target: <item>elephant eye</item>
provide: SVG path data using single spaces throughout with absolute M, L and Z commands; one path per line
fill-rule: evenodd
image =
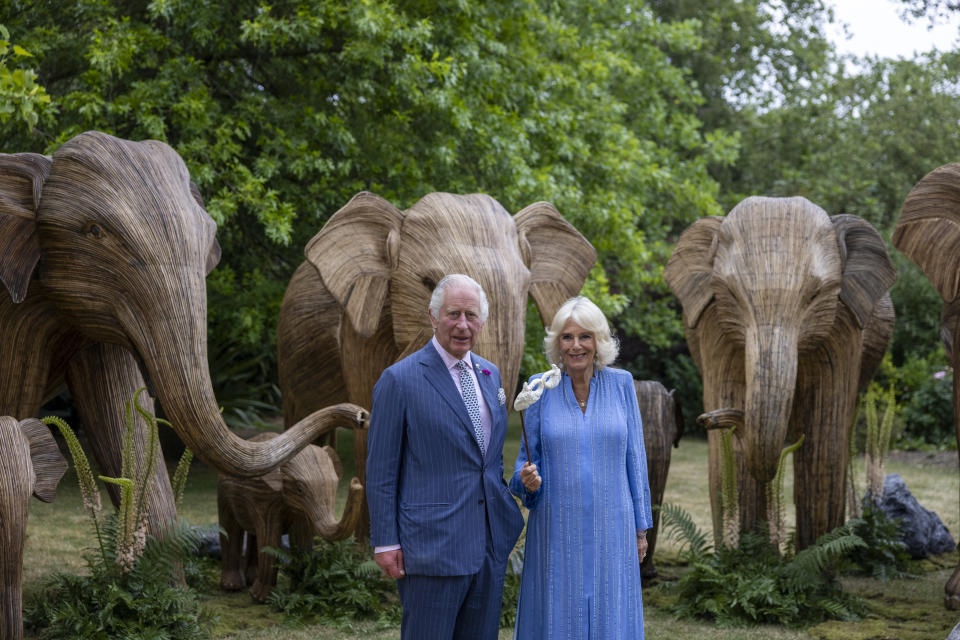
M 87 222 L 82 228 L 82 232 L 87 235 L 97 239 L 102 239 L 106 237 L 106 233 L 102 226 L 94 222 Z
M 422 279 L 422 283 L 428 290 L 433 291 L 436 286 L 436 282 L 432 278 L 428 276 L 424 276 Z

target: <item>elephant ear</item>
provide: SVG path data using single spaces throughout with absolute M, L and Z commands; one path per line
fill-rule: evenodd
M 840 298 L 852 311 L 860 327 L 864 327 L 873 314 L 878 302 L 885 295 L 896 280 L 896 272 L 880 234 L 867 222 L 856 215 L 842 214 L 830 217 L 835 229 L 843 267 Z
M 36 213 L 43 187 L 50 170 L 51 161 L 49 157 L 31 153 L 0 154 L 0 277 L 15 303 L 20 303 L 26 295 L 31 277 L 39 259 L 39 246 L 36 234 Z
M 208 275 L 216 266 L 219 262 L 222 255 L 222 250 L 214 234 L 207 256 L 205 267 L 205 274 Z M 190 187 L 191 194 L 200 207 L 205 210 L 205 205 L 197 184 L 191 180 Z
M 521 255 L 531 274 L 529 288 L 530 294 L 538 308 L 541 319 L 545 325 L 551 322 L 555 313 L 566 300 L 578 294 L 597 258 L 596 251 L 590 242 L 572 225 L 563 218 L 552 204 L 545 202 L 535 202 L 514 215 Z
M 390 273 L 395 266 L 403 213 L 388 201 L 370 192 L 360 192 L 330 218 L 321 230 L 308 244 L 305 250 L 306 258 L 317 270 L 324 284 L 345 311 L 354 330 L 362 337 L 369 337 L 374 333 L 379 323 L 389 291 Z
M 948 362 L 953 362 L 953 357 L 954 337 L 960 324 L 960 300 L 955 300 L 948 302 L 944 302 L 941 308 L 940 322 L 941 326 L 940 335 Z
M 47 425 L 35 418 L 30 418 L 19 423 L 19 427 L 29 443 L 31 459 L 36 478 L 33 490 L 34 496 L 45 502 L 52 502 L 55 498 L 57 485 L 69 466 Z
M 960 271 L 956 268 L 958 247 L 960 247 L 960 163 L 952 163 L 935 169 L 921 179 L 911 190 L 904 201 L 899 218 L 892 237 L 893 244 L 919 266 L 941 296 L 944 301 L 952 301 L 960 295 Z
M 673 252 L 664 269 L 664 279 L 682 305 L 685 325 L 689 328 L 695 327 L 702 313 L 712 299 L 714 294 L 710 283 L 713 277 L 713 263 L 718 243 L 718 234 L 723 221 L 723 217 L 706 217 L 698 220 L 688 227 L 681 235 Z

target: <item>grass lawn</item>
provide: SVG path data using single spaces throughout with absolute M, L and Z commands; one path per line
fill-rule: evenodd
M 677 543 L 661 538 L 655 557 L 662 579 L 644 589 L 646 632 L 648 638 L 692 638 L 710 640 L 777 640 L 781 639 L 866 640 L 922 640 L 944 638 L 960 617 L 960 612 L 950 612 L 943 608 L 943 586 L 957 564 L 957 552 L 917 564 L 913 571 L 920 577 L 884 582 L 859 578 L 844 578 L 845 586 L 869 600 L 872 613 L 866 619 L 855 623 L 830 622 L 801 630 L 772 627 L 721 629 L 708 622 L 675 620 L 666 609 L 672 596 L 662 586 L 685 570 L 677 561 Z M 55 503 L 31 502 L 24 565 L 25 593 L 35 591 L 43 578 L 54 571 L 84 571 L 83 553 L 95 543 L 89 521 L 82 511 L 76 480 L 72 467 L 61 483 Z M 204 596 L 204 607 L 219 616 L 214 638 L 245 640 L 353 639 L 380 640 L 399 638 L 399 629 L 377 629 L 373 623 L 358 623 L 351 629 L 338 629 L 322 625 L 291 626 L 267 606 L 254 604 L 246 592 L 227 594 L 216 591 L 217 569 L 211 566 L 209 594 Z M 956 540 L 960 532 L 960 474 L 955 453 L 936 457 L 891 455 L 886 472 L 900 474 L 923 506 L 938 513 Z M 706 442 L 689 437 L 674 448 L 665 501 L 678 504 L 688 511 L 703 530 L 710 531 L 709 502 L 706 485 Z M 195 461 L 187 489 L 182 517 L 196 525 L 216 524 L 216 473 Z M 514 415 L 504 453 L 505 473 L 509 475 L 521 444 L 519 419 Z M 338 449 L 349 474 L 353 466 L 351 437 L 341 437 Z M 792 496 L 792 474 L 787 474 L 786 493 Z M 512 629 L 502 629 L 500 638 L 512 638 Z M 341 483 L 341 505 L 346 494 L 346 482 Z M 862 464 L 855 475 L 862 486 Z M 788 513 L 788 525 L 792 527 L 793 513 Z

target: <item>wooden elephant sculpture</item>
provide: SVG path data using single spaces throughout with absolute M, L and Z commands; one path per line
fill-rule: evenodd
M 726 216 L 700 219 L 683 232 L 663 274 L 682 306 L 689 348 L 703 379 L 706 424 L 735 427 L 733 443 L 737 467 L 740 530 L 755 530 L 759 521 L 768 519 L 767 489 L 777 470 L 782 449 L 805 435 L 804 443 L 794 454 L 797 545 L 800 550 L 845 521 L 845 493 L 850 431 L 859 392 L 875 372 L 892 334 L 894 315 L 888 291 L 897 276 L 881 237 L 870 224 L 853 215 L 830 215 L 804 198 L 748 198 L 740 203 Z M 721 432 L 709 430 L 709 479 L 715 540 L 721 540 Z
M 960 439 L 960 351 L 957 347 L 960 339 L 960 218 L 960 163 L 952 163 L 933 170 L 916 184 L 905 199 L 892 239 L 894 245 L 919 266 L 944 301 L 941 311 L 941 339 L 953 368 L 953 411 L 958 444 Z M 945 606 L 950 609 L 960 609 L 960 564 L 945 584 Z
M 9 640 L 20 640 L 23 636 L 22 599 L 22 580 L 23 558 L 30 495 L 48 503 L 54 500 L 58 483 L 67 469 L 67 463 L 47 426 L 34 418 L 21 421 L 4 415 L 0 419 L 0 530 L 0 572 L 2 579 L 0 586 L 0 600 L 3 604 L 0 637 Z
M 484 289 L 489 301 L 489 317 L 473 350 L 499 366 L 505 390 L 515 389 L 523 352 L 527 299 L 532 298 L 545 325 L 564 301 L 579 292 L 597 257 L 592 245 L 548 203 L 532 203 L 513 217 L 491 196 L 429 193 L 404 212 L 373 193 L 361 192 L 335 213 L 305 248 L 306 261 L 297 269 L 288 286 L 278 319 L 278 366 L 285 424 L 290 425 L 318 408 L 336 402 L 350 402 L 370 408 L 373 387 L 384 368 L 425 345 L 433 333 L 427 311 L 432 290 L 444 275 L 461 272 L 475 279 Z M 359 478 L 365 482 L 366 433 L 356 432 L 354 448 Z
M 309 445 L 288 461 L 265 475 L 252 478 L 240 478 L 219 474 L 217 495 L 222 555 L 221 588 L 235 591 L 251 584 L 250 592 L 255 601 L 265 601 L 276 581 L 277 573 L 273 556 L 263 551 L 265 547 L 279 548 L 282 534 L 288 533 L 291 545 L 310 549 L 315 535 L 331 541 L 345 539 L 353 533 L 363 511 L 363 486 L 355 476 L 351 481 L 344 514 L 338 521 L 335 517 L 336 491 L 343 469 L 334 448 Z M 254 437 L 257 442 L 278 437 L 276 433 L 264 433 Z M 244 535 L 246 531 L 246 548 L 244 553 Z
M 271 442 L 252 443 L 235 436 L 224 422 L 212 390 L 207 359 L 206 274 L 217 264 L 221 251 L 215 239 L 216 225 L 204 208 L 182 159 L 169 145 L 156 141 L 135 142 L 89 131 L 66 142 L 50 157 L 31 153 L 0 154 L 0 277 L 8 294 L 0 297 L 0 413 L 21 418 L 35 417 L 43 403 L 67 381 L 96 458 L 105 474 L 119 476 L 125 403 L 149 379 L 166 415 L 182 440 L 199 458 L 221 471 L 237 475 L 261 475 L 290 457 L 325 428 L 329 413 L 310 416 Z M 152 532 L 176 517 L 167 471 L 157 464 L 148 509 Z M 137 457 L 145 452 L 146 426 L 138 416 Z
M 684 430 L 683 416 L 680 404 L 675 395 L 675 390 L 668 391 L 660 382 L 634 380 L 643 427 L 644 441 L 648 470 L 648 478 L 652 504 L 656 506 L 662 505 L 670 462 L 672 448 L 677 447 Z M 641 576 L 646 579 L 657 577 L 657 571 L 653 561 L 658 536 L 660 513 L 656 508 L 653 512 L 653 525 L 647 534 L 648 547 L 646 556 L 641 565 Z

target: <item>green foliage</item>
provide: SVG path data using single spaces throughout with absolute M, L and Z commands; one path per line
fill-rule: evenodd
M 863 513 L 861 518 L 848 521 L 847 526 L 864 541 L 865 545 L 854 549 L 846 555 L 841 566 L 843 571 L 856 573 L 884 581 L 904 576 L 910 557 L 901 538 L 900 523 L 899 519 L 892 519 L 878 506 L 872 500 L 866 499 L 863 502 Z
M 104 638 L 151 638 L 171 640 L 188 640 L 209 638 L 213 621 L 203 612 L 195 592 L 171 578 L 182 572 L 181 561 L 195 553 L 202 534 L 193 528 L 175 523 L 166 531 L 163 539 L 149 538 L 143 553 L 128 572 L 120 573 L 112 559 L 107 561 L 98 553 L 86 554 L 89 575 L 79 576 L 62 573 L 54 574 L 24 605 L 26 627 L 31 628 L 43 639 L 56 640 L 67 638 L 98 640 Z M 103 525 L 106 540 L 114 539 L 119 528 L 117 514 L 113 513 L 105 519 Z
M 219 333 L 210 345 L 210 360 L 211 382 L 225 422 L 232 427 L 260 428 L 264 426 L 265 419 L 280 414 L 280 393 L 278 387 L 271 381 L 275 379 L 275 349 L 262 346 L 248 347 L 236 342 L 226 342 L 227 336 Z
M 885 474 L 885 459 L 888 452 L 896 408 L 895 396 L 892 385 L 886 393 L 881 392 L 877 384 L 871 383 L 863 399 L 865 426 L 865 448 L 866 485 L 868 500 L 878 502 L 882 497 Z M 885 401 L 884 413 L 882 419 L 877 418 L 877 398 L 883 393 Z
M 512 573 L 508 571 L 504 578 L 504 584 L 501 609 L 500 624 L 500 628 L 510 628 L 516 625 L 517 608 L 520 593 L 521 579 L 521 574 Z
M 97 128 L 130 139 L 156 138 L 168 142 L 183 156 L 217 225 L 224 258 L 209 279 L 210 332 L 246 346 L 274 344 L 276 312 L 287 280 L 302 259 L 302 246 L 359 190 L 372 190 L 405 209 L 429 191 L 489 192 L 512 213 L 537 200 L 550 200 L 598 249 L 600 260 L 587 288 L 621 307 L 616 326 L 627 334 L 664 349 L 683 339 L 676 306 L 660 275 L 674 238 L 692 219 L 720 212 L 708 166 L 725 166 L 735 154 L 736 138 L 705 127 L 699 116 L 702 99 L 688 69 L 673 56 L 699 47 L 698 22 L 659 18 L 643 4 L 625 0 L 544 4 L 531 0 L 428 3 L 224 0 L 198 3 L 158 0 L 113 3 L 84 0 L 27 8 L 23 0 L 12 0 L 10 16 L 2 16 L 18 41 L 36 55 L 38 76 L 57 107 L 55 119 L 41 132 L 0 132 L 0 150 L 50 152 L 78 132 Z
M 802 626 L 826 619 L 854 620 L 865 613 L 864 603 L 843 591 L 834 578 L 833 567 L 838 560 L 865 544 L 847 525 L 823 536 L 812 546 L 791 558 L 782 556 L 769 542 L 765 532 L 741 532 L 738 546 L 721 546 L 708 554 L 703 542 L 704 536 L 677 507 L 661 509 L 664 531 L 682 536 L 681 542 L 700 551 L 687 554 L 692 568 L 669 588 L 677 593 L 677 602 L 671 607 L 676 616 L 710 618 L 721 626 L 747 626 L 766 623 Z
M 394 582 L 384 578 L 379 568 L 366 550 L 359 549 L 353 541 L 328 542 L 318 537 L 310 550 L 295 549 L 289 550 L 270 548 L 266 549 L 280 560 L 280 575 L 285 578 L 270 593 L 268 604 L 294 619 L 324 620 L 341 628 L 348 627 L 355 620 L 366 618 L 378 618 L 385 626 L 399 623 L 400 609 Z
M 691 563 L 703 561 L 711 550 L 707 533 L 700 530 L 689 513 L 680 506 L 670 503 L 652 507 L 661 512 L 661 531 L 664 536 L 679 541 L 680 545 L 679 553 L 682 558 Z
M 39 123 L 42 114 L 47 121 L 54 111 L 50 107 L 50 98 L 43 86 L 37 83 L 37 72 L 31 68 L 24 68 L 25 60 L 35 57 L 20 45 L 10 42 L 9 30 L 0 22 L 0 123 L 8 126 L 12 123 L 23 125 L 30 131 Z
M 941 344 L 937 341 L 932 352 L 918 350 L 910 354 L 900 367 L 894 366 L 892 357 L 889 353 L 881 363 L 876 379 L 878 384 L 892 386 L 897 396 L 898 414 L 893 427 L 893 444 L 902 449 L 956 447 L 956 439 L 953 423 L 952 372 Z M 865 425 L 859 424 L 858 428 L 863 429 Z

